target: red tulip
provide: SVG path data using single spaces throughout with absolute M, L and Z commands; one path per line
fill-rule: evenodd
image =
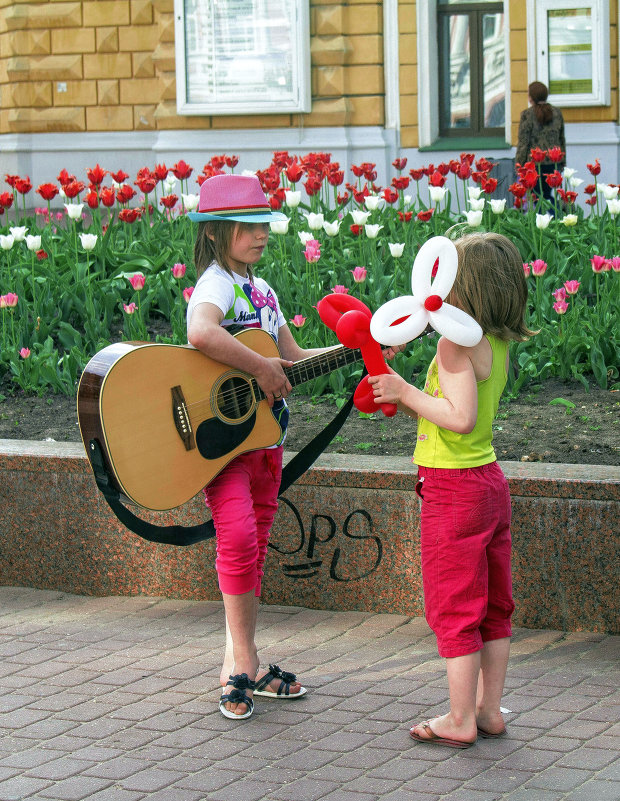
M 306 193 L 310 196 L 316 195 L 320 191 L 322 183 L 322 180 L 315 175 L 310 175 L 304 184 L 305 190 L 306 188 Z
M 18 178 L 15 183 L 14 187 L 16 191 L 23 195 L 27 194 L 32 188 L 32 184 L 28 175 L 26 178 Z
M 157 164 L 153 171 L 153 175 L 158 182 L 165 180 L 167 176 L 169 171 L 165 164 Z
M 476 166 L 477 170 L 488 173 L 496 166 L 495 163 L 491 162 L 484 157 L 476 161 Z
M 535 147 L 530 150 L 532 160 L 537 163 L 543 162 L 546 156 L 547 152 L 538 147 Z
M 410 169 L 409 173 L 413 180 L 418 181 L 420 181 L 425 174 L 425 173 L 424 169 Z
M 563 180 L 562 174 L 556 169 L 553 173 L 549 174 L 544 178 L 546 182 L 550 187 L 555 188 L 562 186 Z
M 439 171 L 434 171 L 429 178 L 429 185 L 436 187 L 443 187 L 446 182 L 446 177 L 442 175 Z
M 46 183 L 39 186 L 36 191 L 43 199 L 47 201 L 51 201 L 59 192 L 59 190 L 55 184 L 50 183 Z
M 90 208 L 93 209 L 98 208 L 99 204 L 99 199 L 96 191 L 92 190 L 85 196 L 85 201 Z
M 286 174 L 288 179 L 291 183 L 295 184 L 299 181 L 302 176 L 304 172 L 301 166 L 296 162 L 294 162 L 288 166 L 286 170 Z
M 179 199 L 177 195 L 173 194 L 160 198 L 160 204 L 166 208 L 171 209 L 177 204 Z
M 139 187 L 142 192 L 146 195 L 154 190 L 157 183 L 155 179 L 149 175 L 140 179 L 135 182 Z
M 116 197 L 120 204 L 124 204 L 128 203 L 136 194 L 135 190 L 127 184 L 123 184 L 116 192 Z
M 457 173 L 458 177 L 463 180 L 470 178 L 472 173 L 470 165 L 467 161 L 461 161 L 458 168 Z
M 409 176 L 403 176 L 401 175 L 392 179 L 391 183 L 394 188 L 398 190 L 403 190 L 407 189 L 409 185 L 411 180 Z
M 135 222 L 140 216 L 140 211 L 137 209 L 131 209 L 127 208 L 121 210 L 118 215 L 120 220 L 124 222 L 131 223 Z
M 176 177 L 180 180 L 184 180 L 190 177 L 194 169 L 183 160 L 182 159 L 172 167 L 172 171 Z
M 408 222 L 412 219 L 413 213 L 412 211 L 402 212 L 399 211 L 398 214 L 399 217 L 402 222 Z
M 113 188 L 105 187 L 100 190 L 100 199 L 103 205 L 107 207 L 113 206 L 116 198 L 115 192 Z
M 392 166 L 397 170 L 400 171 L 404 170 L 407 164 L 407 159 L 408 158 L 405 157 L 401 158 L 397 158 L 392 162 Z
M 342 206 L 349 202 L 350 196 L 348 192 L 343 192 L 345 193 L 339 194 L 337 196 L 337 203 Z
M 11 207 L 14 201 L 14 197 L 12 193 L 8 192 L 0 193 L 0 205 L 3 209 L 7 209 Z
M 555 163 L 562 162 L 564 159 L 565 154 L 564 153 L 559 146 L 554 146 L 548 150 L 548 154 L 551 161 Z
M 57 181 L 59 182 L 62 187 L 71 182 L 76 180 L 76 176 L 68 173 L 66 169 L 63 168 L 57 177 Z
M 63 190 L 67 198 L 73 198 L 80 194 L 85 188 L 85 184 L 80 181 L 75 180 L 63 185 Z
M 332 170 L 328 173 L 327 180 L 330 185 L 335 187 L 339 186 L 343 183 L 344 179 L 344 171 L 340 170 Z
M 483 191 L 487 194 L 492 194 L 496 190 L 498 182 L 496 178 L 485 177 L 481 181 L 481 187 Z
M 355 236 L 359 236 L 360 235 L 363 228 L 363 226 L 356 224 L 351 224 L 350 229 L 351 233 Z
M 93 168 L 85 170 L 89 180 L 93 185 L 98 187 L 102 182 L 106 175 L 107 171 L 102 169 L 97 162 L 97 165 Z
M 519 183 L 514 183 L 509 186 L 509 191 L 517 198 L 523 198 L 527 192 L 527 188 L 523 184 Z
M 396 202 L 399 198 L 398 192 L 390 188 L 383 189 L 383 198 L 387 203 L 392 204 Z
M 425 222 L 429 221 L 431 218 L 434 211 L 434 209 L 429 209 L 427 210 L 418 212 L 417 217 L 420 221 Z
M 117 173 L 110 172 L 112 179 L 118 184 L 122 184 L 130 176 L 122 170 L 119 170 Z
M 448 163 L 443 162 L 438 165 L 437 166 L 436 171 L 440 173 L 441 175 L 446 176 L 447 176 L 450 171 L 450 167 Z
M 41 249 L 36 252 L 37 259 L 40 261 L 49 258 L 49 254 L 43 249 Z
M 231 155 L 233 156 L 226 156 L 225 159 L 226 164 L 229 168 L 233 168 L 237 165 L 239 161 L 239 157 L 235 155 Z
M 15 187 L 15 182 L 19 179 L 19 175 L 13 175 L 5 174 L 5 180 L 7 184 L 13 188 Z
M 590 172 L 591 174 L 595 176 L 601 173 L 601 167 L 599 161 L 597 157 L 594 164 L 587 164 L 587 168 Z

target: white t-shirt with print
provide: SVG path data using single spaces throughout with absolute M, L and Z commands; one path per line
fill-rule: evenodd
M 234 325 L 246 327 L 261 328 L 271 334 L 277 343 L 279 328 L 287 322 L 280 309 L 276 294 L 264 280 L 255 276 L 252 283 L 248 277 L 242 277 L 235 273 L 230 274 L 214 261 L 196 283 L 187 308 L 187 322 L 188 330 L 193 312 L 198 305 L 205 302 L 211 303 L 218 307 L 224 316 L 221 325 L 227 327 Z

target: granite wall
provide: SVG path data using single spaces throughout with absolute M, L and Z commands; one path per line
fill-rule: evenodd
M 414 490 L 415 468 L 408 459 L 326 454 L 284 496 L 273 530 L 263 594 L 265 603 L 422 615 L 423 603 L 419 556 L 419 505 Z M 219 595 L 213 567 L 214 540 L 183 547 L 148 543 L 124 529 L 111 512 L 95 484 L 81 444 L 0 440 L 0 585 L 20 585 L 92 595 L 154 595 L 190 599 L 217 599 Z M 502 465 L 509 479 L 513 502 L 513 572 L 516 607 L 515 623 L 529 628 L 618 632 L 618 572 L 617 545 L 620 514 L 620 468 L 507 462 Z M 200 496 L 171 513 L 139 513 L 151 523 L 193 525 L 207 516 Z

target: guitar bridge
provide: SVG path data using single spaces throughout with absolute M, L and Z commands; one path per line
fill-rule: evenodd
M 176 386 L 171 388 L 172 400 L 172 410 L 175 427 L 187 451 L 194 449 L 196 446 L 195 438 L 181 386 Z

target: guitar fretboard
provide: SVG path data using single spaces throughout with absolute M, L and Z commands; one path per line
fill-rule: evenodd
M 336 346 L 328 351 L 299 361 L 284 370 L 292 386 L 298 385 L 332 372 L 346 365 L 354 363 L 362 358 L 360 350 L 347 348 L 343 346 Z M 257 400 L 263 400 L 265 396 L 254 378 L 251 382 L 253 391 Z

